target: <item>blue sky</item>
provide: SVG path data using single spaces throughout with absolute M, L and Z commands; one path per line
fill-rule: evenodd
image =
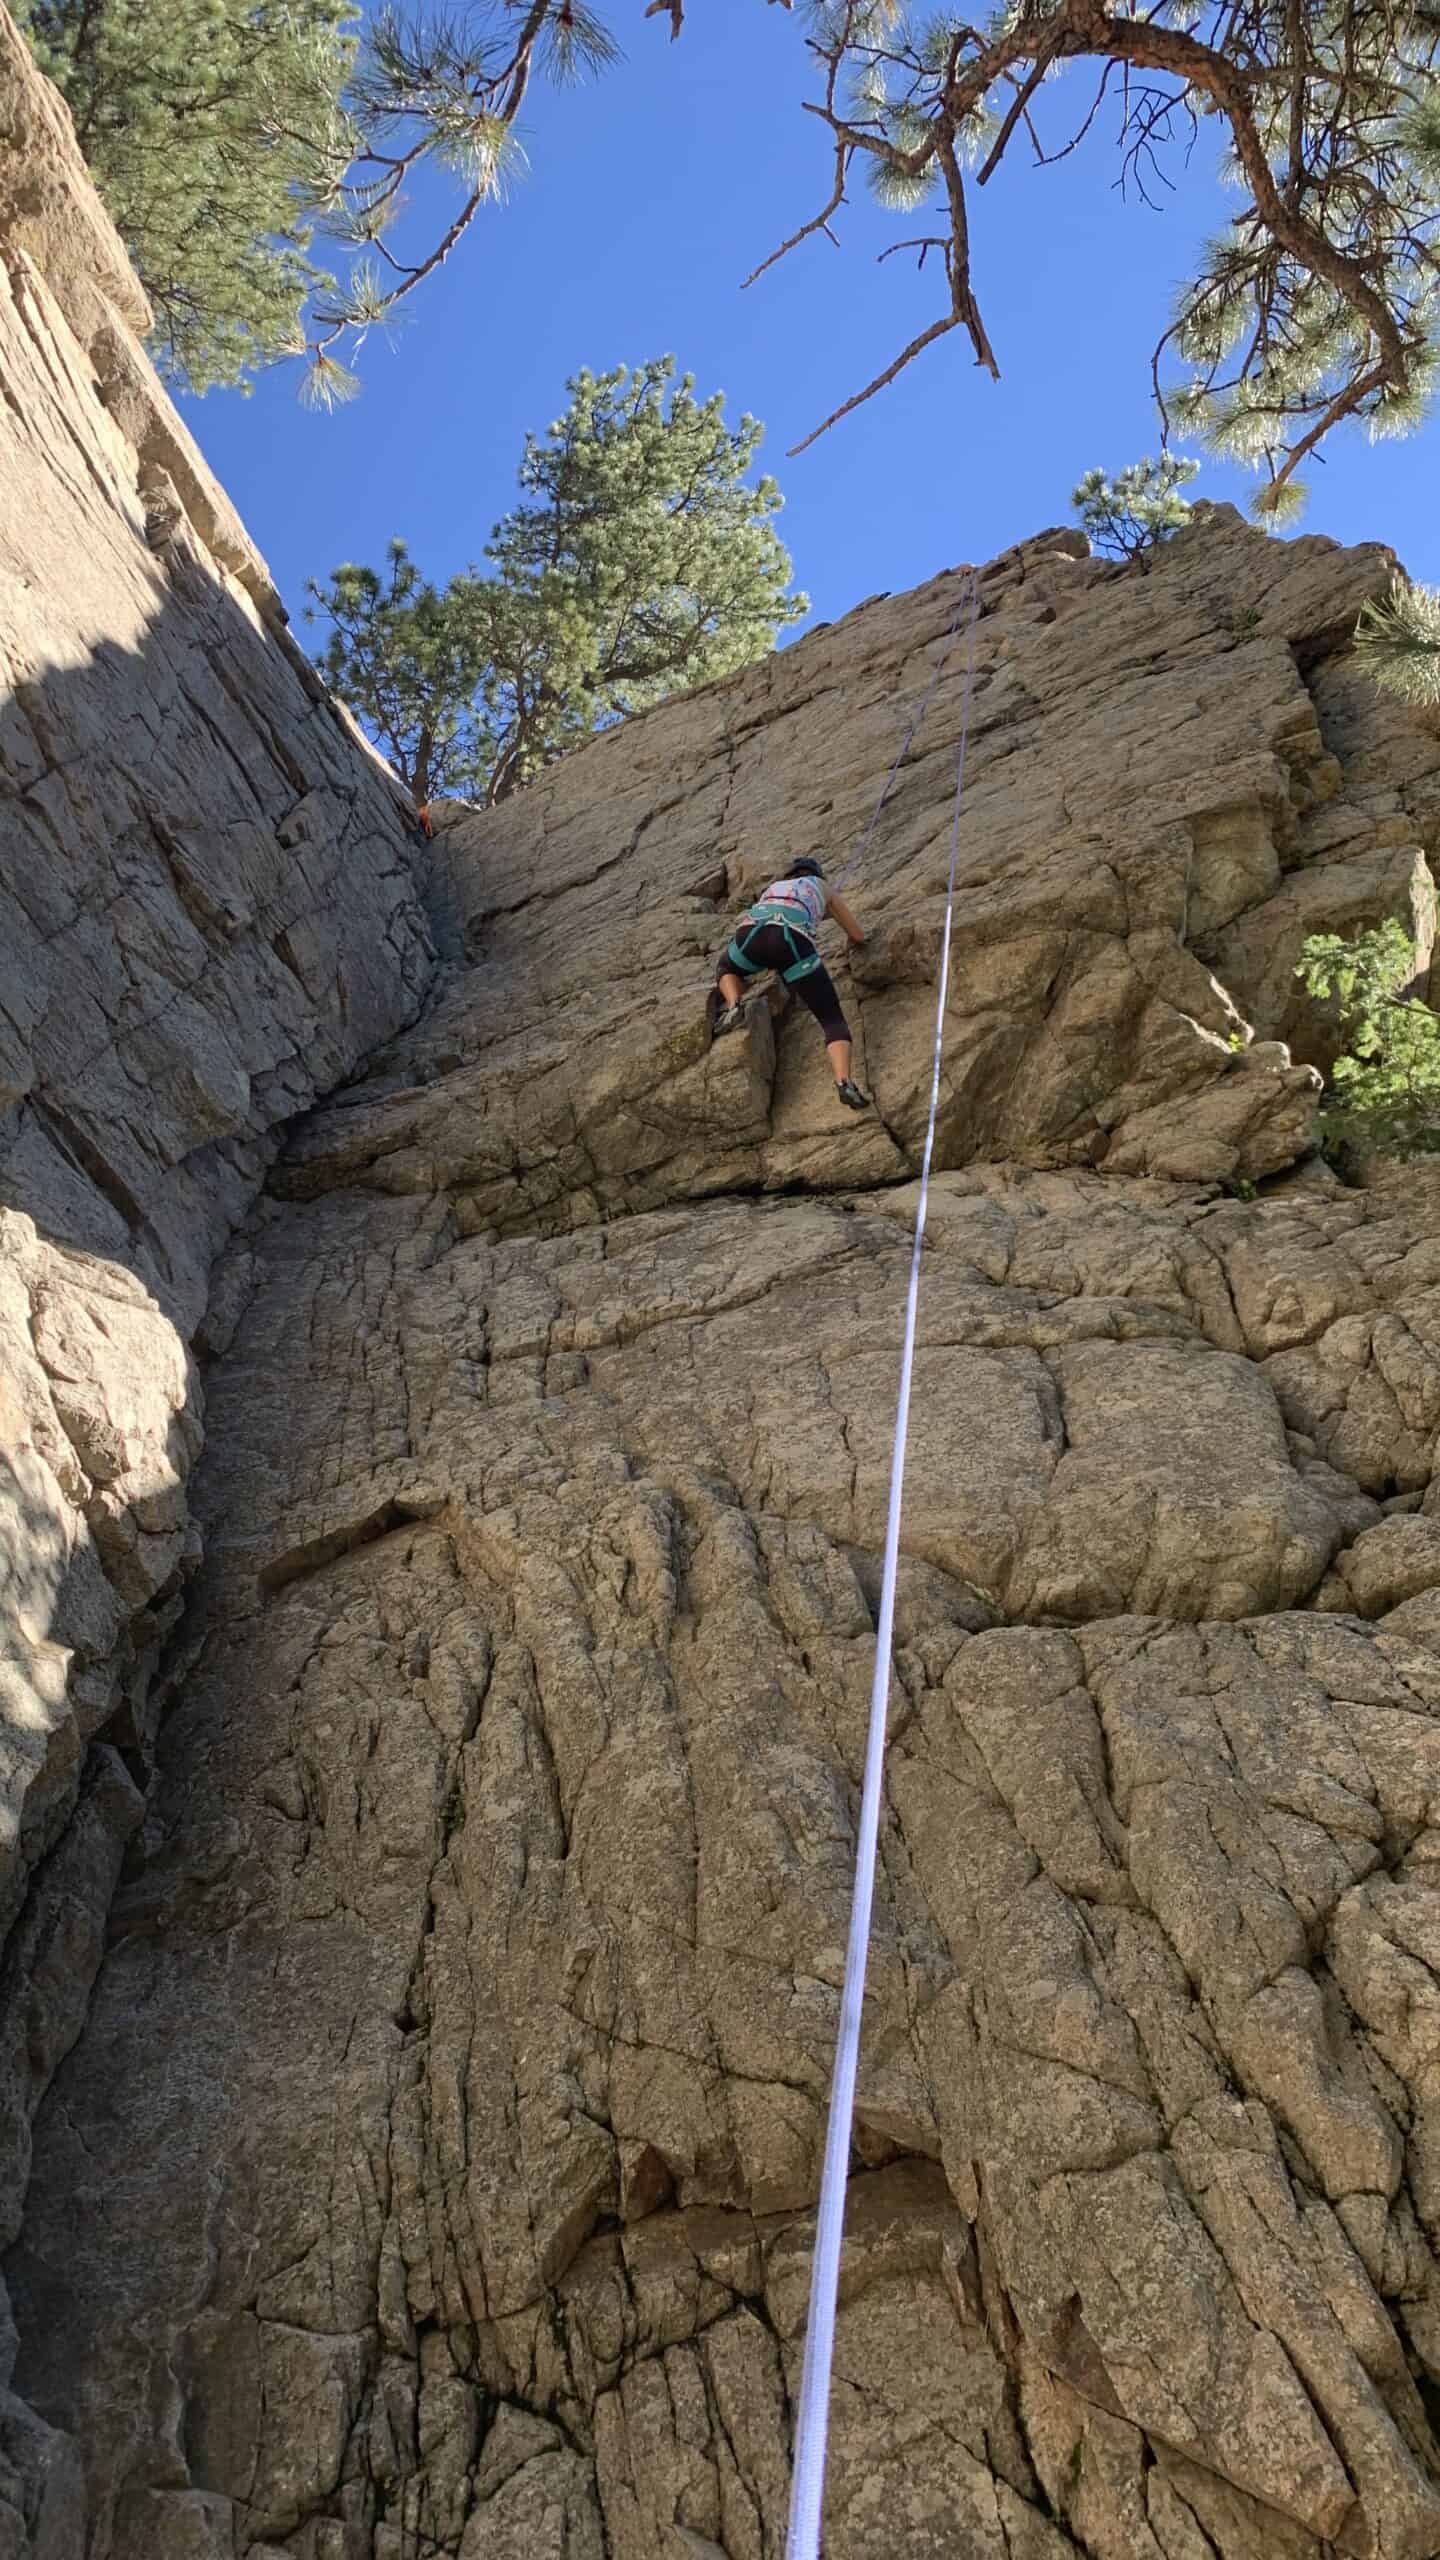
M 361 397 L 328 417 L 301 408 L 290 368 L 266 379 L 249 399 L 218 393 L 185 404 L 194 430 L 244 514 L 298 620 L 305 579 L 349 558 L 377 561 L 394 532 L 437 579 L 474 559 L 509 502 L 524 433 L 558 414 L 568 373 L 667 353 L 768 427 L 763 459 L 788 500 L 780 526 L 818 618 L 832 618 L 879 589 L 898 590 L 1067 517 L 1070 488 L 1092 462 L 1117 467 L 1156 447 L 1149 355 L 1195 246 L 1224 216 L 1202 147 L 1159 213 L 1119 196 L 1112 126 L 1057 169 L 1030 170 L 1019 144 L 972 210 L 975 278 L 1004 379 L 991 384 L 957 331 L 803 457 L 784 453 L 939 311 L 939 279 L 878 251 L 918 226 L 861 201 L 840 216 L 840 250 L 817 238 L 745 292 L 743 276 L 825 198 L 827 170 L 824 129 L 799 111 L 807 73 L 798 19 L 759 0 L 691 0 L 679 43 L 634 0 L 608 0 L 627 57 L 598 84 L 577 92 L 532 91 L 523 136 L 532 166 L 506 206 L 483 214 L 395 340 L 363 349 Z M 1392 543 L 1417 578 L 1440 581 L 1440 418 L 1415 438 L 1372 446 L 1356 432 L 1337 436 L 1314 467 L 1305 530 Z M 1207 469 L 1192 493 L 1245 499 L 1243 476 Z M 1046 91 L 1047 142 L 1065 138 L 1066 83 Z

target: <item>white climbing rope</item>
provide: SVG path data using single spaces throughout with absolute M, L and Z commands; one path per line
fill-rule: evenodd
M 971 569 L 942 659 L 881 796 L 881 808 L 927 707 L 968 606 L 969 639 L 954 801 L 943 940 L 938 980 L 931 1089 L 911 1257 L 889 1487 L 886 1535 L 850 1925 L 824 2158 L 798 2420 L 785 2560 L 818 2560 L 827 2452 L 831 2372 L 854 2102 L 873 1900 L 892 1665 L 895 1598 L 923 1241 L 939 1102 L 962 803 L 975 665 L 975 636 L 979 613 L 978 577 Z M 878 808 L 864 843 L 874 834 Z
M 973 568 L 965 573 L 958 601 L 941 650 L 925 690 L 912 717 L 897 755 L 889 771 L 861 842 L 855 853 L 835 877 L 834 885 L 839 886 L 858 868 L 873 841 L 879 822 L 911 746 L 926 717 L 945 668 L 952 654 L 956 638 L 975 589 L 976 573 Z M 968 689 L 965 711 L 968 718 Z

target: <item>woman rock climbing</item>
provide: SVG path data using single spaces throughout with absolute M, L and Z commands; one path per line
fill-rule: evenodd
M 869 1108 L 869 1098 L 851 1078 L 852 1036 L 833 983 L 814 944 L 820 922 L 828 916 L 839 923 L 853 947 L 867 938 L 842 900 L 826 890 L 821 862 L 805 857 L 789 873 L 773 882 L 739 920 L 733 937 L 717 965 L 717 981 L 722 1007 L 714 1026 L 717 1039 L 738 1026 L 743 1017 L 744 983 L 767 970 L 776 972 L 784 983 L 794 987 L 820 1024 L 840 1101 L 855 1112 Z

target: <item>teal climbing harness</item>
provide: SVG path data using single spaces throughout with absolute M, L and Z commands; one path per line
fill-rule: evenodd
M 743 946 L 745 938 L 753 931 L 772 923 L 780 929 L 791 954 L 791 964 L 779 973 L 783 983 L 792 984 L 821 966 L 820 955 L 813 945 L 804 952 L 798 946 L 797 937 L 809 941 L 810 920 L 803 910 L 778 903 L 761 901 L 748 910 L 729 946 L 727 960 L 742 976 L 760 975 L 765 964 L 749 959 Z

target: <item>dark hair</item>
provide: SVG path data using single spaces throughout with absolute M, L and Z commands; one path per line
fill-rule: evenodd
M 824 878 L 823 865 L 819 859 L 806 857 L 795 862 L 790 868 L 790 877 L 803 877 Z

